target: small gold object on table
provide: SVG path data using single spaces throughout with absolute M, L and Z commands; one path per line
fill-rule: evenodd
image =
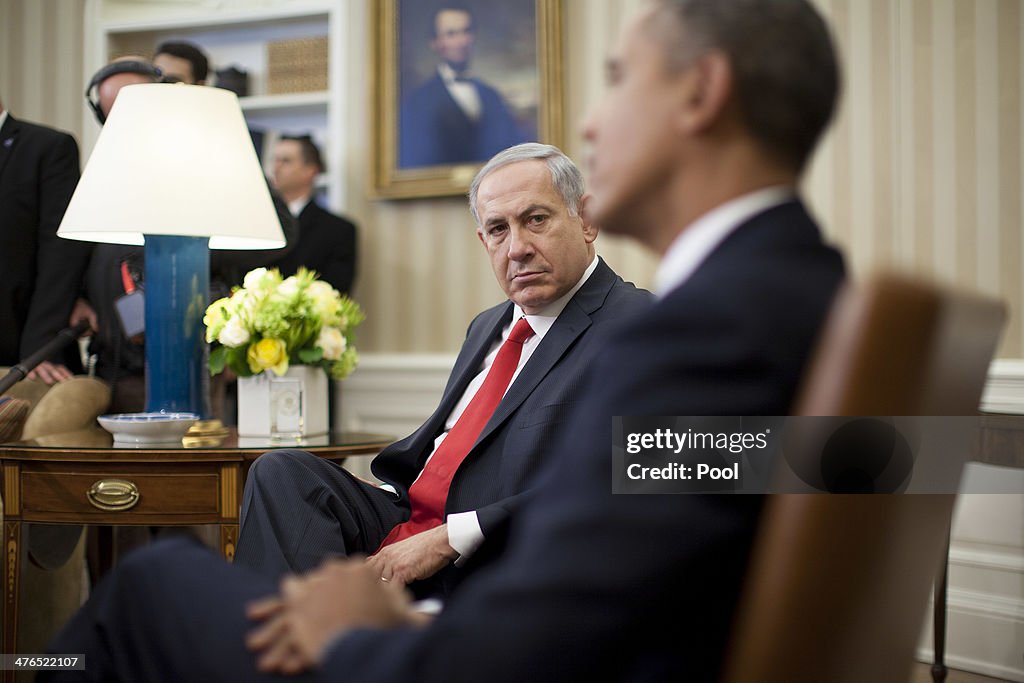
M 219 419 L 196 421 L 182 438 L 182 445 L 186 448 L 202 448 L 219 446 L 228 435 L 229 431 Z

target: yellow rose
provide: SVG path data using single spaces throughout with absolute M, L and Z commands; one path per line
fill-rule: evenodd
M 265 338 L 250 346 L 247 352 L 247 359 L 250 370 L 256 374 L 268 369 L 280 376 L 287 372 L 289 364 L 286 346 L 283 340 L 272 338 Z
M 216 339 L 227 321 L 226 310 L 230 304 L 230 300 L 225 297 L 213 302 L 206 310 L 203 320 L 203 322 L 207 329 L 206 336 L 206 342 L 211 343 Z

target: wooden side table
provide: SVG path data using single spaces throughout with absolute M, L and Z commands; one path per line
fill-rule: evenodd
M 344 433 L 315 440 L 289 444 L 243 439 L 241 444 L 233 430 L 218 444 L 187 449 L 179 443 L 116 448 L 107 432 L 88 430 L 54 439 L 0 445 L 0 466 L 3 472 L 4 553 L 3 652 L 16 654 L 22 522 L 110 525 L 151 525 L 162 526 L 216 524 L 219 528 L 221 550 L 227 560 L 232 561 L 239 530 L 240 499 L 249 465 L 262 453 L 276 448 L 299 447 L 331 460 L 375 454 L 392 441 L 388 436 L 364 433 Z M 4 671 L 3 680 L 13 680 L 14 671 Z

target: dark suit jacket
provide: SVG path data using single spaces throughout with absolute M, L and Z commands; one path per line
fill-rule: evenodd
M 402 104 L 399 126 L 399 168 L 411 168 L 434 165 L 483 162 L 505 148 L 527 141 L 532 138 L 532 133 L 520 129 L 499 92 L 478 79 L 471 79 L 479 94 L 481 102 L 481 116 L 477 122 L 469 118 L 452 97 L 440 75 L 435 76 L 414 89 Z
M 286 277 L 294 274 L 300 266 L 317 271 L 322 279 L 330 284 L 341 293 L 347 294 L 351 292 L 356 273 L 357 255 L 356 226 L 344 218 L 330 213 L 311 200 L 298 216 L 299 238 L 295 248 L 287 255 L 271 264 L 281 270 L 282 275 Z
M 327 657 L 324 679 L 334 675 L 353 681 L 515 681 L 715 681 L 760 508 L 759 496 L 695 495 L 611 495 L 611 415 L 786 415 L 807 357 L 844 270 L 838 253 L 823 245 L 814 224 L 797 202 L 763 212 L 733 232 L 686 282 L 613 337 L 591 375 L 597 380 L 547 453 L 549 463 L 529 502 L 510 522 L 509 548 L 501 561 L 481 570 L 460 591 L 428 629 L 355 632 L 341 639 Z
M 650 294 L 622 281 L 601 259 L 593 274 L 566 306 L 518 376 L 455 475 L 449 493 L 445 514 L 476 510 L 485 535 L 503 520 L 530 478 L 551 455 L 549 447 L 567 415 L 582 397 L 581 384 L 611 325 L 649 305 Z M 442 431 L 448 415 L 463 394 L 502 329 L 511 319 L 513 303 L 507 302 L 479 314 L 471 324 L 437 409 L 415 433 L 385 449 L 371 464 L 374 475 L 395 487 L 400 495 L 399 504 L 408 508 L 408 490 L 432 451 L 434 438 Z
M 59 238 L 56 233 L 79 177 L 79 158 L 77 145 L 71 135 L 48 128 L 20 121 L 9 115 L 0 132 L 0 271 L 4 285 L 0 289 L 0 365 L 12 365 L 39 349 L 67 325 L 91 248 L 89 243 Z M 52 359 L 64 363 L 78 355 L 76 346 L 71 354 Z

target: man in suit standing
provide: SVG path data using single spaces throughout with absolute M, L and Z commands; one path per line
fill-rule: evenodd
M 3 286 L 0 298 L 0 365 L 13 365 L 39 349 L 66 326 L 90 254 L 91 244 L 57 238 L 56 232 L 79 177 L 79 156 L 76 141 L 69 134 L 15 119 L 0 102 L 0 271 L 3 275 Z M 48 384 L 70 377 L 77 360 L 77 346 L 38 365 L 29 375 Z
M 501 150 L 530 139 L 530 135 L 520 128 L 502 96 L 495 88 L 470 75 L 469 70 L 475 39 L 474 17 L 465 6 L 441 6 L 434 16 L 434 36 L 430 45 L 441 61 L 434 76 L 415 88 L 403 101 L 400 110 L 399 133 L 399 167 L 405 169 L 434 165 L 483 162 Z
M 305 673 L 304 680 L 388 681 L 716 681 L 760 510 L 760 497 L 737 495 L 612 495 L 612 415 L 786 415 L 816 336 L 844 270 L 840 255 L 825 244 L 797 195 L 797 182 L 833 112 L 838 91 L 838 67 L 825 23 L 807 0 L 652 0 L 624 30 L 608 61 L 608 92 L 586 123 L 594 195 L 589 214 L 601 225 L 632 236 L 663 256 L 657 275 L 660 301 L 612 337 L 596 363 L 587 399 L 573 411 L 528 504 L 509 519 L 507 548 L 501 559 L 476 575 L 429 625 L 418 624 L 399 593 L 365 563 L 337 559 L 302 577 L 288 577 L 270 597 L 249 605 L 246 620 L 238 615 L 241 605 L 274 588 L 254 577 L 245 578 L 201 549 L 184 552 L 184 543 L 131 557 L 105 592 L 57 646 L 59 652 L 84 652 L 102 677 L 126 680 L 155 671 L 166 680 L 189 675 L 207 680 L 261 680 L 269 673 Z M 150 596 L 191 590 L 206 607 L 201 613 Z M 238 643 L 244 633 L 255 658 L 247 659 Z
M 470 206 L 478 224 L 477 236 L 489 255 L 496 279 L 510 300 L 479 314 L 470 326 L 438 408 L 415 433 L 382 451 L 371 467 L 387 487 L 380 488 L 362 482 L 332 463 L 300 451 L 273 452 L 258 459 L 249 472 L 243 503 L 241 533 L 234 561 L 276 579 L 286 573 L 313 570 L 326 556 L 378 552 L 369 560 L 386 580 L 415 586 L 419 594 L 447 593 L 466 573 L 460 566 L 508 515 L 547 456 L 547 449 L 572 405 L 583 397 L 580 390 L 605 331 L 613 322 L 641 309 L 650 295 L 622 281 L 594 252 L 597 229 L 581 216 L 585 201 L 582 176 L 572 161 L 554 147 L 530 142 L 499 153 L 484 167 L 470 191 Z
M 325 171 L 320 151 L 308 135 L 300 136 L 282 136 L 275 146 L 273 161 L 273 186 L 288 205 L 289 212 L 298 220 L 300 237 L 294 249 L 287 255 L 270 265 L 280 269 L 283 276 L 293 275 L 300 266 L 317 271 L 323 279 L 344 295 L 351 292 L 356 272 L 357 260 L 356 226 L 349 220 L 326 211 L 314 200 L 315 182 L 318 175 Z

